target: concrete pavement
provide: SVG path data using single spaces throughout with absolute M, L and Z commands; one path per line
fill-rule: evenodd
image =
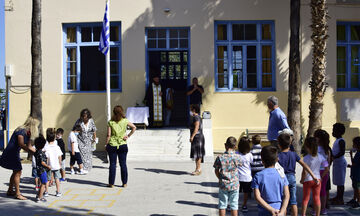
M 21 201 L 6 197 L 6 190 L 11 171 L 1 168 L 0 183 L 0 215 L 11 215 L 15 216 L 26 215 L 38 216 L 49 215 L 119 215 L 142 216 L 179 215 L 183 216 L 192 215 L 200 216 L 207 215 L 217 215 L 217 199 L 218 193 L 217 182 L 212 165 L 212 161 L 207 162 L 202 165 L 203 174 L 199 176 L 192 176 L 188 173 L 194 170 L 194 162 L 188 159 L 180 161 L 128 161 L 129 175 L 128 188 L 121 188 L 120 174 L 118 170 L 115 188 L 106 188 L 108 173 L 108 164 L 103 163 L 104 158 L 94 156 L 94 169 L 87 175 L 67 175 L 69 181 L 61 184 L 62 198 L 55 197 L 55 186 L 49 188 L 48 203 L 35 203 L 35 192 L 31 175 L 31 164 L 24 164 L 21 182 L 21 191 L 29 200 Z M 346 206 L 332 207 L 328 215 L 360 215 L 360 210 L 349 210 Z M 257 215 L 257 210 L 255 200 L 249 200 L 249 211 L 246 215 Z M 346 200 L 350 199 L 352 194 L 350 181 L 348 177 L 346 184 Z M 302 186 L 298 185 L 298 201 L 301 201 Z M 299 181 L 301 168 L 297 166 L 298 173 L 296 177 Z M 332 186 L 332 196 L 336 187 Z M 241 207 L 242 194 L 239 201 Z M 243 215 L 240 211 L 238 215 Z

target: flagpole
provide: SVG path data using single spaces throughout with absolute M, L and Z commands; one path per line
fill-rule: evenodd
M 110 82 L 110 45 L 109 43 L 109 48 L 107 53 L 106 56 L 106 100 L 107 120 L 108 122 L 111 118 L 111 99 Z M 106 0 L 108 1 L 108 7 L 107 12 L 109 23 L 109 29 L 110 27 L 110 0 Z M 110 38 L 110 35 L 109 36 Z

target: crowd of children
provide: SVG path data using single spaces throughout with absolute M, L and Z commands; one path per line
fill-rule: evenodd
M 286 215 L 286 211 L 291 211 L 291 215 L 298 215 L 296 179 L 295 173 L 297 162 L 303 167 L 300 182 L 303 186 L 303 193 L 301 215 L 306 215 L 308 203 L 312 192 L 312 215 L 327 215 L 328 204 L 339 205 L 345 204 L 343 199 L 346 171 L 346 167 L 351 167 L 352 186 L 354 190 L 354 197 L 347 204 L 353 208 L 360 208 L 360 137 L 354 137 L 353 142 L 353 148 L 350 152 L 351 164 L 347 165 L 345 158 L 345 141 L 342 137 L 345 132 L 345 125 L 336 122 L 333 126 L 332 136 L 336 139 L 331 150 L 330 145 L 330 136 L 326 131 L 320 129 L 315 132 L 313 137 L 306 138 L 303 147 L 305 153 L 303 159 L 294 151 L 291 130 L 280 131 L 278 138 L 278 147 L 271 145 L 262 148 L 260 135 L 253 136 L 251 141 L 246 137 L 241 137 L 236 147 L 236 138 L 230 136 L 226 141 L 224 154 L 217 157 L 214 163 L 215 173 L 219 180 L 219 216 L 225 215 L 226 209 L 230 207 L 231 215 L 238 215 L 239 192 L 244 192 L 241 212 L 248 212 L 247 202 L 253 190 L 255 199 L 258 203 L 258 215 Z M 332 176 L 333 184 L 337 186 L 337 195 L 329 200 L 330 182 L 330 165 L 333 165 Z M 252 141 L 252 148 L 249 146 Z
M 41 135 L 34 140 L 36 151 L 33 156 L 32 161 L 32 175 L 35 179 L 35 188 L 38 192 L 36 198 L 38 202 L 46 202 L 45 197 L 49 196 L 48 188 L 55 183 L 56 187 L 55 197 L 61 197 L 62 195 L 60 188 L 60 182 L 66 182 L 65 163 L 65 144 L 62 138 L 64 131 L 61 127 L 56 130 L 52 128 L 48 128 L 46 131 L 46 139 Z M 73 167 L 76 161 L 79 167 L 79 172 L 75 173 L 80 174 L 86 174 L 82 166 L 82 160 L 80 155 L 76 136 L 81 130 L 81 125 L 75 125 L 72 131 L 70 132 L 68 140 L 68 148 L 70 155 L 70 166 L 71 174 L 75 174 Z

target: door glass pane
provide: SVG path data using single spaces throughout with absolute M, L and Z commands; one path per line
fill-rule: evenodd
M 269 24 L 262 24 L 262 40 L 271 40 L 271 25 Z
M 271 46 L 262 46 L 262 58 L 272 59 L 271 58 Z
M 67 59 L 68 63 L 70 61 L 76 61 L 76 48 L 67 48 Z
M 156 48 L 156 40 L 148 40 L 148 44 L 147 42 L 148 48 Z
M 111 47 L 110 50 L 110 60 L 120 60 L 119 55 L 119 48 L 117 47 Z
M 337 25 L 337 40 L 342 40 L 342 41 L 346 40 L 346 30 L 345 25 Z
M 218 59 L 227 59 L 227 46 L 218 46 Z
M 119 26 L 110 26 L 110 41 L 119 41 L 120 39 L 120 30 Z
M 175 69 L 174 65 L 169 65 L 169 74 L 168 75 L 170 79 L 174 79 L 174 78 L 175 72 L 174 74 Z
M 176 38 L 177 40 L 178 36 L 178 30 L 176 29 L 170 29 L 170 38 Z
M 113 76 L 114 75 L 118 74 L 119 64 L 119 62 L 110 62 L 110 72 Z
M 67 30 L 67 43 L 75 43 L 76 41 L 76 27 L 68 27 Z
M 351 46 L 351 73 L 357 73 L 355 74 L 359 73 L 359 66 L 360 62 L 359 61 L 359 48 L 360 46 Z
M 233 62 L 232 66 L 233 68 L 233 88 L 243 88 L 243 59 L 242 46 L 234 46 L 233 49 L 232 55 Z
M 102 29 L 101 27 L 94 27 L 93 30 L 93 41 L 100 41 L 100 36 Z
M 148 29 L 147 34 L 148 32 L 147 37 L 150 38 L 156 38 L 156 30 L 152 29 Z
M 181 69 L 181 65 L 175 65 L 175 72 L 176 70 L 175 75 L 176 75 L 176 79 L 181 79 L 182 78 Z
M 76 54 L 76 48 L 67 48 L 67 89 L 70 90 L 77 90 L 77 73 Z
M 351 77 L 351 88 L 359 88 L 359 79 L 358 74 L 352 74 Z
M 180 39 L 180 48 L 188 48 L 188 39 Z
M 263 74 L 262 77 L 262 87 L 265 88 L 271 88 L 272 86 L 272 75 L 270 74 Z
M 272 73 L 271 60 L 262 60 L 262 73 Z
M 225 24 L 221 24 L 217 25 L 217 40 L 227 40 L 227 25 Z
M 350 27 L 351 33 L 351 40 L 355 40 L 359 41 L 360 39 L 360 25 L 353 25 Z
M 183 52 L 183 61 L 186 62 L 188 61 L 188 57 L 187 52 Z
M 340 59 L 346 59 L 346 48 L 343 46 L 337 46 L 337 57 L 338 61 Z
M 85 27 L 81 28 L 81 41 L 84 42 L 91 42 L 91 27 Z
M 179 32 L 180 38 L 188 38 L 188 30 L 186 29 L 179 29 Z
M 256 74 L 248 74 L 247 77 L 247 88 L 256 88 L 257 86 L 257 81 Z
M 255 60 L 247 60 L 247 73 L 249 74 L 251 73 L 256 74 L 257 72 L 257 61 Z
M 110 79 L 110 88 L 113 89 L 119 89 L 119 77 L 117 76 L 111 76 Z
M 180 62 L 180 52 L 169 52 L 169 62 Z
M 158 38 L 166 38 L 166 29 L 159 29 L 157 30 L 158 32 Z
M 161 62 L 166 62 L 167 61 L 166 58 L 166 52 L 161 52 L 160 56 L 161 55 L 160 57 L 161 59 L 160 58 Z
M 245 40 L 256 40 L 257 31 L 256 30 L 256 24 L 245 24 Z
M 98 46 L 81 46 L 80 49 L 80 70 L 81 68 L 80 75 L 80 91 L 102 91 L 106 89 L 105 74 L 105 57 L 102 53 L 98 51 Z
M 337 74 L 345 74 L 346 72 L 346 61 L 342 60 L 338 60 L 337 63 Z
M 228 88 L 228 78 L 227 74 L 218 74 L 218 88 Z
M 170 39 L 170 48 L 178 48 L 178 39 Z
M 256 60 L 256 46 L 247 46 L 247 58 L 255 58 Z
M 166 48 L 166 40 L 164 39 L 159 39 L 158 42 L 158 48 Z
M 183 65 L 183 79 L 185 79 L 185 81 L 188 77 L 188 66 L 187 65 Z
M 166 78 L 166 65 L 160 65 L 161 79 L 165 80 Z
M 242 24 L 233 24 L 232 27 L 232 38 L 233 36 L 232 40 L 244 40 L 244 25 Z
M 345 74 L 341 75 L 337 75 L 337 88 L 344 88 L 346 87 L 345 82 L 346 84 L 346 78 Z

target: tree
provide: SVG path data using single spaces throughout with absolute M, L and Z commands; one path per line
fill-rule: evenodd
M 309 109 L 310 109 L 309 120 L 309 125 L 307 133 L 307 136 L 312 136 L 316 130 L 322 127 L 323 100 L 327 85 L 325 81 L 326 71 L 326 45 L 328 37 L 328 24 L 327 26 L 328 13 L 326 5 L 326 0 L 311 0 L 310 6 L 311 8 L 311 17 L 312 25 L 311 23 L 312 34 L 311 38 L 313 43 L 312 48 L 313 53 L 312 60 L 312 73 L 311 80 L 309 84 L 311 91 L 311 99 Z
M 295 145 L 295 149 L 299 154 L 301 149 L 300 143 L 301 132 L 301 91 L 300 68 L 300 57 L 299 40 L 300 18 L 300 0 L 291 0 L 290 7 L 290 42 L 289 65 L 289 71 L 288 110 L 288 121 L 289 127 L 293 130 L 294 134 Z
M 31 86 L 31 105 L 30 116 L 31 116 L 40 120 L 39 132 L 42 132 L 42 96 L 41 98 L 42 90 L 42 60 L 41 37 L 41 0 L 33 0 L 32 2 L 33 6 L 32 11 L 31 36 L 32 37 L 31 48 L 32 63 Z

